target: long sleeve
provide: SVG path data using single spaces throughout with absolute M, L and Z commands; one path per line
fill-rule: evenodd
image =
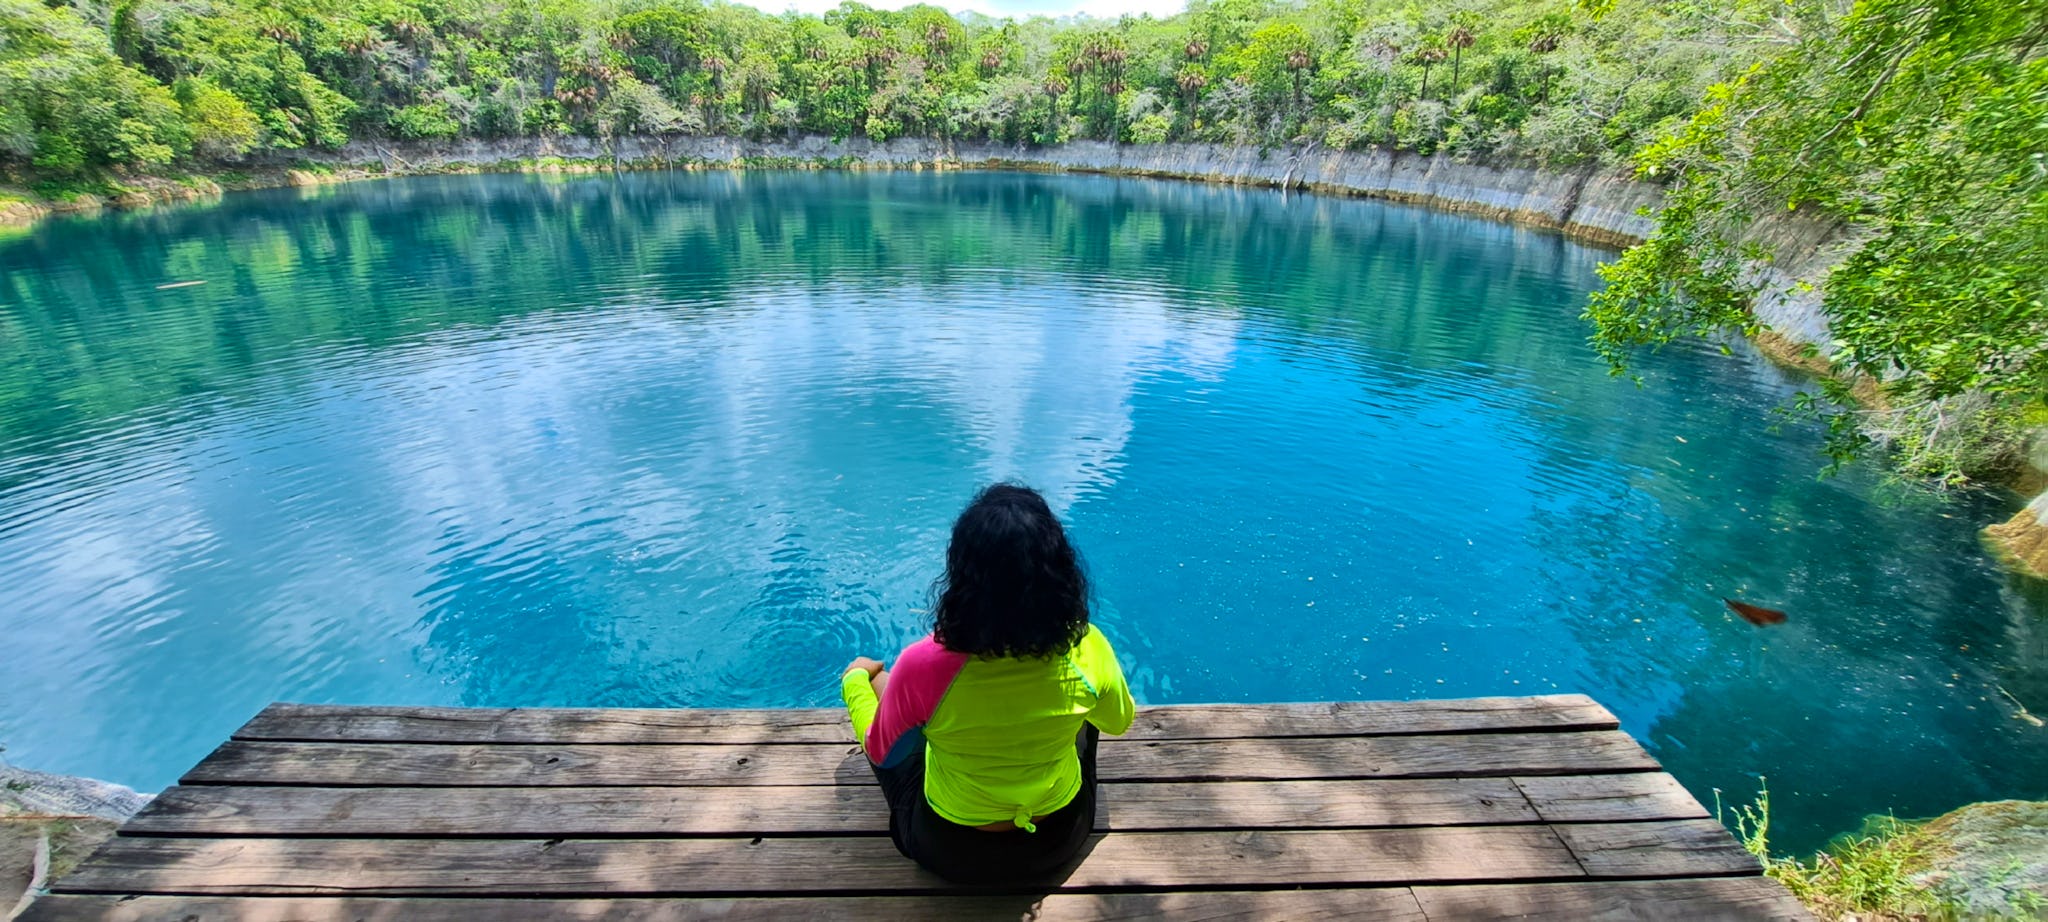
M 868 671 L 861 669 L 849 669 L 841 678 L 841 694 L 848 711 L 851 724 L 856 740 L 865 746 L 868 732 L 874 721 L 880 705 Z
M 1129 729 L 1135 718 L 1135 704 L 1116 656 L 1107 639 L 1099 630 L 1092 626 L 1077 650 L 1076 662 L 1098 696 L 1086 719 L 1103 733 L 1120 736 Z

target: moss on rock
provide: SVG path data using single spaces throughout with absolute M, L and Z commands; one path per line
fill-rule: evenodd
M 1913 875 L 1913 879 L 1960 908 L 1967 917 L 1997 919 L 2037 919 L 2048 917 L 2048 801 L 1998 801 L 1968 805 L 1927 823 L 1918 832 L 1927 839 L 1927 866 Z

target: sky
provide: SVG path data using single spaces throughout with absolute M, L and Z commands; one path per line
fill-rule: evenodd
M 1122 15 L 1148 13 L 1162 17 L 1178 13 L 1186 8 L 1186 0 L 943 0 L 933 3 L 956 13 L 971 11 L 997 17 L 1023 18 L 1036 15 L 1058 17 L 1083 13 L 1100 18 L 1115 18 Z M 739 0 L 774 14 L 793 9 L 805 13 L 819 14 L 839 6 L 839 0 Z M 916 0 L 863 0 L 871 6 L 887 9 L 898 9 Z

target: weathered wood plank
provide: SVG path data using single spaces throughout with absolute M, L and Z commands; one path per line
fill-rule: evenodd
M 279 703 L 268 707 L 233 735 L 242 740 L 475 743 L 834 743 L 852 738 L 843 710 L 835 708 L 789 709 L 484 709 L 412 707 L 360 707 Z M 1615 729 L 1619 723 L 1605 708 L 1581 694 L 1536 697 L 1250 705 L 1238 704 L 1149 706 L 1141 709 L 1130 733 L 1132 739 L 1189 739 Z
M 497 788 L 457 787 L 427 788 L 248 786 L 177 786 L 164 791 L 122 828 L 123 835 L 230 836 L 468 836 L 531 837 L 801 834 L 887 834 L 888 811 L 878 788 L 846 785 L 779 788 L 713 786 Z
M 1428 922 L 1408 888 L 1276 891 L 1220 891 L 1188 893 L 1053 894 L 1043 899 L 1030 922 L 1241 922 L 1265 922 L 1272 919 L 1301 920 L 1387 920 L 1391 922 Z
M 1124 831 L 1247 828 L 1275 829 L 1354 827 L 1496 825 L 1538 822 L 1538 816 L 1507 780 L 1501 778 L 1306 781 L 1261 781 L 1214 783 L 1103 783 L 1099 788 L 1099 807 L 1109 828 Z
M 1619 728 L 1619 722 L 1607 709 L 1585 695 L 1563 695 L 1408 701 L 1323 702 L 1314 703 L 1173 705 L 1141 707 L 1127 740 L 1262 738 L 1304 736 L 1366 736 L 1488 732 L 1605 730 Z
M 1663 772 L 1640 772 L 1614 775 L 1576 775 L 1516 778 L 1515 781 L 1545 822 L 1579 822 L 1706 818 L 1709 813 L 1675 778 Z
M 470 785 L 543 786 L 636 785 L 795 785 L 840 783 L 844 766 L 844 783 L 861 783 L 858 749 L 851 744 L 725 745 L 662 745 L 404 744 L 229 741 L 181 778 L 181 784 L 251 783 L 266 784 L 421 786 Z
M 1561 824 L 1550 827 L 1565 841 L 1590 877 L 1706 876 L 1720 874 L 1760 874 L 1762 870 L 1756 858 L 1748 853 L 1718 821 L 1708 819 L 1633 823 Z
M 757 787 L 358 788 L 259 786 L 180 786 L 163 792 L 121 830 L 126 835 L 234 836 L 463 836 L 538 837 L 698 835 L 887 834 L 888 816 L 878 788 L 847 785 L 765 790 Z M 1099 801 L 1099 827 L 1130 831 L 1247 827 L 1303 828 L 1534 823 L 1539 817 L 1508 778 L 1399 780 L 1103 784 Z
M 1064 883 L 1068 887 L 1131 888 L 1321 884 L 1371 885 L 1445 881 L 1575 878 L 1582 875 L 1578 863 L 1564 863 L 1570 852 L 1554 845 L 1555 837 L 1545 826 L 1495 826 L 1491 827 L 1435 827 L 1331 831 L 1247 831 L 1200 833 L 1114 833 L 1103 837 Z
M 1651 771 L 1660 767 L 1633 739 L 1618 731 L 1241 740 L 1105 742 L 1100 752 L 1098 771 L 1103 780 L 1194 780 L 1213 781 L 1380 777 L 1457 777 Z
M 1761 877 L 1660 880 L 1655 881 L 1419 887 L 1412 890 L 1427 915 L 1434 920 L 1485 919 L 1516 919 L 1537 922 L 1593 922 L 1681 919 L 1693 922 L 1748 922 L 1752 920 L 1795 920 L 1809 922 L 1813 917 L 1776 881 Z
M 901 858 L 884 838 L 627 839 L 548 841 L 488 839 L 193 839 L 118 837 L 92 856 L 54 888 L 67 893 L 268 894 L 614 896 L 776 894 L 815 892 L 928 893 L 954 889 Z M 1373 885 L 1430 882 L 1570 879 L 1583 876 L 1578 860 L 1545 826 L 1505 826 L 1311 831 L 1113 833 L 1092 839 L 1087 853 L 1056 888 L 1280 887 L 1309 884 Z
M 791 919 L 900 920 L 907 922 L 951 922 L 959 919 L 1022 920 L 1041 899 L 1035 895 L 819 898 L 523 899 L 161 896 L 123 897 L 58 894 L 42 898 L 18 922 L 344 922 L 614 922 L 694 922 L 699 919 L 732 922 L 780 922 Z
M 21 922 L 191 922 L 309 922 L 313 920 L 353 920 L 357 922 L 468 922 L 473 919 L 500 922 L 681 922 L 709 919 L 730 922 L 778 922 L 795 919 L 949 922 L 961 919 L 1029 919 L 1038 922 L 1261 922 L 1268 919 L 1428 922 L 1407 887 L 1294 891 L 1219 891 L 1195 893 L 1140 893 L 973 896 L 684 899 L 439 899 L 292 897 L 247 898 L 146 896 L 129 899 L 112 896 L 54 895 L 41 900 Z
M 239 740 L 469 743 L 748 743 L 752 742 L 841 743 L 853 739 L 843 708 L 744 709 L 650 709 L 370 707 L 276 703 L 265 708 L 232 736 Z
M 52 895 L 36 902 L 20 922 L 189 922 L 304 922 L 342 919 L 379 922 L 491 919 L 503 922 L 678 922 L 710 918 L 732 922 L 779 922 L 784 919 L 890 919 L 908 922 L 948 922 L 955 919 L 1000 919 L 1240 922 L 1279 918 L 1298 920 L 1384 919 L 1393 922 L 1504 918 L 1560 922 L 1683 919 L 1710 922 L 1761 920 L 1808 922 L 1813 917 L 1773 880 L 1754 877 L 1626 882 L 1432 886 L 1409 888 L 1152 893 L 826 898 L 643 899 L 440 899 L 289 897 L 270 898 Z
M 597 786 L 869 784 L 873 778 L 852 744 L 695 745 L 374 744 L 229 741 L 185 775 L 181 784 L 265 784 L 415 786 Z M 1619 730 L 1583 732 L 1235 740 L 1137 741 L 1105 740 L 1099 754 L 1099 777 L 1113 781 L 1204 781 L 1533 775 L 1650 771 L 1660 767 L 1639 745 Z

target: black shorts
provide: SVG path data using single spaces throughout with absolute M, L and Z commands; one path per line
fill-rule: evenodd
M 1075 740 L 1083 778 L 1080 790 L 1068 805 L 1035 822 L 1036 831 L 986 831 L 951 822 L 935 813 L 924 795 L 924 756 L 921 748 L 900 764 L 889 769 L 871 765 L 890 807 L 890 834 L 900 853 L 941 877 L 958 883 L 991 884 L 1031 881 L 1045 877 L 1070 863 L 1081 851 L 1092 831 L 1096 805 L 1096 751 L 1100 731 L 1086 722 Z

